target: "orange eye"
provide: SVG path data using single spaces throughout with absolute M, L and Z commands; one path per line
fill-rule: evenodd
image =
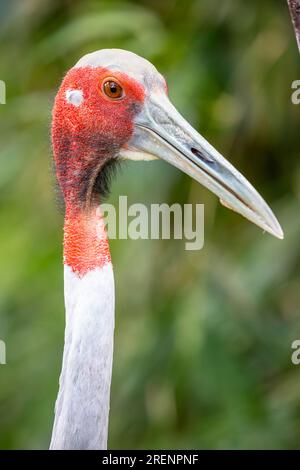
M 108 97 L 115 100 L 122 98 L 124 95 L 123 88 L 115 81 L 111 79 L 109 79 L 103 83 L 103 91 L 107 97 Z

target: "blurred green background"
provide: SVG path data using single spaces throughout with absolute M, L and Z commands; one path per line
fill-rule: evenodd
M 274 209 L 285 231 L 285 241 L 278 241 L 235 214 L 222 207 L 215 196 L 165 162 L 128 163 L 115 179 L 109 201 L 116 202 L 119 194 L 128 194 L 129 202 L 205 203 L 205 248 L 197 252 L 185 251 L 183 241 L 111 241 L 111 248 L 115 271 L 117 293 L 115 347 L 110 423 L 109 448 L 300 448 L 300 367 L 291 364 L 291 342 L 300 337 L 300 206 L 299 108 L 291 103 L 291 82 L 300 78 L 298 53 L 286 2 L 227 0 L 149 0 L 128 2 L 85 0 L 0 0 L 0 78 L 7 83 L 7 105 L 0 105 L 0 192 L 0 310 L 0 339 L 5 340 L 7 348 L 7 365 L 0 366 L 0 449 L 48 448 L 62 355 L 64 322 L 62 266 L 62 233 L 63 215 L 57 204 L 51 158 L 50 129 L 51 109 L 56 90 L 66 70 L 87 52 L 108 47 L 129 49 L 151 60 L 168 80 L 171 99 L 184 116 L 252 182 Z

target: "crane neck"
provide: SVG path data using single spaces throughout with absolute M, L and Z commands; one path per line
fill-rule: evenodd
M 62 368 L 55 412 L 55 418 L 50 449 L 106 449 L 107 443 L 111 377 L 112 371 L 114 323 L 114 280 L 108 242 L 102 217 L 99 207 L 93 207 L 88 212 L 67 206 L 64 227 L 64 279 L 66 316 L 65 339 Z
M 106 264 L 111 262 L 109 244 L 101 210 L 99 206 L 94 205 L 87 209 L 82 209 L 79 207 L 67 204 L 64 225 L 64 264 L 70 267 L 74 273 L 81 277 L 85 275 L 96 268 L 101 268 Z

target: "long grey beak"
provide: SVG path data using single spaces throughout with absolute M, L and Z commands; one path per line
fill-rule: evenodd
M 135 119 L 135 125 L 134 132 L 125 152 L 127 158 L 139 158 L 148 159 L 157 157 L 167 161 L 181 170 L 215 193 L 220 199 L 221 203 L 227 207 L 239 213 L 269 233 L 280 239 L 284 237 L 281 227 L 272 211 L 263 199 L 249 182 L 215 149 L 180 115 L 164 93 L 157 92 L 146 98 L 143 110 Z

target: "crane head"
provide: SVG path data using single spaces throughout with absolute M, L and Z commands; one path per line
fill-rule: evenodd
M 264 200 L 247 180 L 213 147 L 185 120 L 171 103 L 168 97 L 166 81 L 151 63 L 133 53 L 117 49 L 105 49 L 84 55 L 66 75 L 56 97 L 53 114 L 52 136 L 57 176 L 66 204 L 84 205 L 94 200 L 98 193 L 105 192 L 107 184 L 107 175 L 116 162 L 121 159 L 147 160 L 161 158 L 180 169 L 216 194 L 224 205 L 242 215 L 266 231 L 278 238 L 283 238 L 283 232 L 275 216 Z

